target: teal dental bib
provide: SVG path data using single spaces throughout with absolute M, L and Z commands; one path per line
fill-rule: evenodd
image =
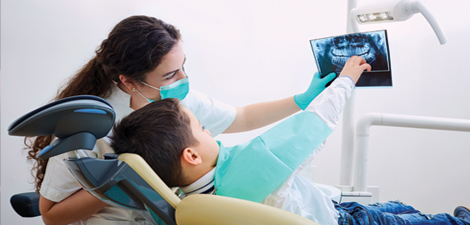
M 333 131 L 316 114 L 306 111 L 291 117 L 284 121 L 252 140 L 244 144 L 231 147 L 225 147 L 219 142 L 220 147 L 219 154 L 215 171 L 215 181 L 216 195 L 220 195 L 230 197 L 248 200 L 256 202 L 260 202 L 264 199 L 290 176 L 295 170 Z

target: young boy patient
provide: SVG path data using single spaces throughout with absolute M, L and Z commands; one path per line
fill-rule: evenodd
M 189 110 L 180 105 L 176 99 L 166 99 L 152 103 L 132 113 L 115 126 L 111 145 L 117 154 L 124 153 L 138 153 L 152 168 L 169 187 L 179 187 L 184 195 L 197 194 L 214 194 L 260 202 L 295 213 L 323 225 L 330 224 L 364 224 L 379 224 L 383 223 L 396 224 L 421 224 L 425 223 L 436 224 L 470 224 L 463 220 L 446 214 L 439 214 L 431 217 L 420 213 L 411 207 L 398 202 L 393 202 L 364 206 L 354 203 L 337 203 L 332 201 L 299 173 L 320 151 L 326 138 L 337 125 L 340 114 L 352 92 L 358 79 L 364 70 L 371 70 L 369 66 L 362 57 L 353 56 L 347 62 L 338 78 L 316 98 L 310 104 L 304 111 L 282 122 L 248 143 L 227 148 L 212 138 L 210 134 Z M 465 215 L 468 211 L 461 207 L 461 214 Z

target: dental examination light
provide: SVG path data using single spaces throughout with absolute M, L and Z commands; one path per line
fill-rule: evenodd
M 352 9 L 351 16 L 360 24 L 364 24 L 386 22 L 404 21 L 410 18 L 417 13 L 421 13 L 426 19 L 433 29 L 441 45 L 445 44 L 448 41 L 445 34 L 439 25 L 437 21 L 431 13 L 426 7 L 422 1 L 418 0 L 388 0 L 386 1 L 377 1 Z
M 359 25 L 400 21 L 404 21 L 410 18 L 417 13 L 421 13 L 429 23 L 433 29 L 439 40 L 440 44 L 445 44 L 447 40 L 446 36 L 434 17 L 426 7 L 422 1 L 418 0 L 377 0 L 359 5 L 357 0 L 347 0 L 347 20 L 346 33 L 356 33 L 360 32 Z M 378 194 L 378 190 L 373 187 L 365 193 L 364 190 L 354 190 L 353 183 L 353 161 L 355 149 L 354 150 L 355 128 L 356 122 L 354 118 L 355 92 L 354 91 L 343 111 L 343 120 L 341 152 L 340 183 L 337 187 L 343 192 L 343 198 L 349 195 L 352 196 L 371 197 L 376 198 Z M 374 203 L 379 199 L 373 199 Z M 357 202 L 357 199 L 352 200 Z

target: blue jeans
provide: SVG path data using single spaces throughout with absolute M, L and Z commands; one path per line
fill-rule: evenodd
M 423 214 L 412 207 L 397 201 L 392 201 L 385 203 L 380 203 L 372 204 L 367 206 L 361 205 L 355 202 L 348 202 L 339 204 L 335 203 L 335 207 L 340 212 L 339 224 L 351 225 L 386 224 L 395 224 L 399 225 L 404 224 L 455 224 L 469 225 L 470 223 L 464 221 L 445 213 L 434 215 Z

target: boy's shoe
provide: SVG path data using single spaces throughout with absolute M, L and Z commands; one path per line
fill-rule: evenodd
M 459 206 L 457 207 L 456 207 L 453 214 L 454 214 L 454 217 L 456 217 L 460 219 L 470 223 L 470 210 L 467 208 L 463 206 Z

